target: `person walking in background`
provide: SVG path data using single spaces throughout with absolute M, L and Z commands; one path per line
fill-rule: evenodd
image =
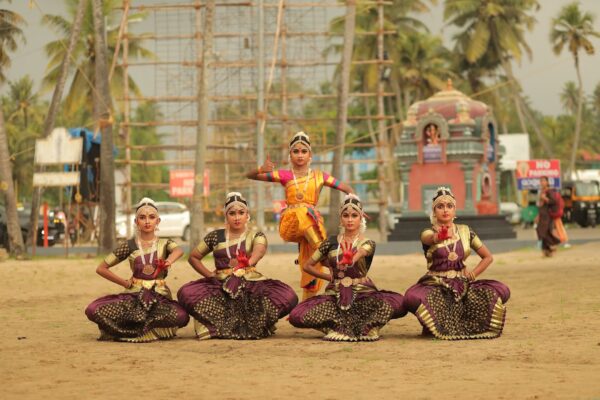
M 552 257 L 561 241 L 560 233 L 557 229 L 557 225 L 561 227 L 566 242 L 566 232 L 561 220 L 562 214 L 562 206 L 561 208 L 562 199 L 559 192 L 549 186 L 549 182 L 548 177 L 544 176 L 540 178 L 540 189 L 537 205 L 539 210 L 536 230 L 538 238 L 541 242 L 542 248 L 542 252 L 545 257 Z

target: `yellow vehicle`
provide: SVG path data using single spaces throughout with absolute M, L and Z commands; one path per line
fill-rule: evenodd
M 600 221 L 600 184 L 596 181 L 567 181 L 562 184 L 561 195 L 564 201 L 564 205 L 563 222 L 574 222 L 583 227 L 589 226 L 594 227 Z

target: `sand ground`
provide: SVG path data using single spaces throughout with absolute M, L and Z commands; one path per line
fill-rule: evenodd
M 118 292 L 119 288 L 96 275 L 94 271 L 99 259 L 42 259 L 21 262 L 5 261 L 0 266 L 4 279 L 0 299 L 0 396 L 4 399 L 118 399 L 131 398 L 268 399 L 283 398 L 340 399 L 392 398 L 423 399 L 435 398 L 546 399 L 600 399 L 600 303 L 598 250 L 600 241 L 560 251 L 554 259 L 542 259 L 537 251 L 529 249 L 498 255 L 484 277 L 505 282 L 512 290 L 503 337 L 494 340 L 449 342 L 422 338 L 420 326 L 413 315 L 393 321 L 382 330 L 383 339 L 374 343 L 331 343 L 321 341 L 319 332 L 295 330 L 287 321 L 280 321 L 276 335 L 265 340 L 240 342 L 225 340 L 198 341 L 194 339 L 192 324 L 181 330 L 176 340 L 146 344 L 97 342 L 97 327 L 87 320 L 83 312 L 87 304 L 101 295 Z M 424 258 L 416 254 L 403 256 L 376 256 L 370 275 L 380 288 L 404 292 L 424 271 Z M 267 255 L 259 267 L 264 274 L 297 286 L 298 272 L 292 265 L 294 254 Z M 181 259 L 175 266 L 168 280 L 173 291 L 198 276 Z M 119 274 L 126 276 L 129 268 L 123 264 L 115 268 Z M 476 256 L 468 264 L 476 263 Z

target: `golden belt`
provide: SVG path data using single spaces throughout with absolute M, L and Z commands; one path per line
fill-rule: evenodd
M 333 283 L 337 286 L 342 285 L 340 286 L 347 287 L 354 286 L 360 284 L 367 283 L 365 282 L 370 282 L 370 279 L 367 277 L 356 278 L 352 278 L 345 276 L 347 277 L 345 277 L 341 279 L 335 279 Z
M 132 278 L 133 285 L 135 285 L 139 284 L 143 287 L 147 289 L 151 289 L 154 286 L 161 287 L 166 286 L 166 281 L 163 279 L 150 280 L 140 279 L 133 277 L 135 278 Z
M 244 275 L 248 273 L 256 271 L 256 267 L 250 267 L 237 269 L 235 272 L 232 268 L 218 269 L 216 272 L 217 275 L 220 274 L 227 276 L 229 276 L 233 274 L 239 277 Z
M 464 269 L 459 271 L 455 270 L 441 271 L 428 271 L 426 275 L 442 277 L 451 279 L 459 277 L 465 277 L 464 273 Z
M 287 205 L 286 207 L 283 211 L 285 212 L 285 210 L 290 209 L 304 207 L 311 208 L 315 209 L 315 205 L 307 203 L 299 203 L 295 204 Z

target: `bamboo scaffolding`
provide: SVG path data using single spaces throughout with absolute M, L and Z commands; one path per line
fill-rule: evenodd
M 135 122 L 122 122 L 121 126 L 138 127 L 161 126 L 197 126 L 197 121 L 193 120 L 188 120 L 186 121 L 157 121 Z M 265 119 L 272 121 L 284 121 L 310 123 L 318 122 L 335 121 L 335 117 L 303 118 L 297 117 L 275 116 L 269 116 Z M 212 126 L 223 126 L 254 124 L 257 118 L 242 118 L 244 119 L 230 120 L 209 120 L 208 124 Z M 348 116 L 347 120 L 395 120 L 394 116 L 379 115 L 374 117 L 370 116 Z
M 169 183 L 162 183 L 140 182 L 135 182 L 130 185 L 137 188 L 156 189 L 169 189 L 170 185 Z M 363 180 L 347 181 L 347 183 L 352 184 L 360 183 L 365 184 L 374 184 L 380 181 L 376 179 L 369 179 L 367 180 Z M 216 182 L 211 184 L 211 186 L 216 187 L 228 187 L 225 183 Z M 128 184 L 124 182 L 120 182 L 115 184 L 117 186 L 124 186 Z M 363 202 L 363 204 L 379 204 L 379 202 Z M 240 177 L 239 182 L 245 182 L 247 178 L 243 177 Z M 246 183 L 246 186 L 252 184 L 250 183 Z M 235 186 L 240 186 L 239 184 Z
M 142 61 L 130 62 L 126 64 L 122 63 L 117 65 L 122 66 L 134 67 L 143 66 L 166 65 L 179 65 L 184 67 L 197 68 L 201 65 L 201 61 L 185 61 Z M 240 60 L 242 61 L 220 62 L 212 62 L 207 66 L 210 68 L 257 68 L 257 63 L 253 60 Z M 318 60 L 310 60 L 306 61 L 286 62 L 284 67 L 293 68 L 324 66 L 337 66 L 339 62 L 325 62 Z M 366 65 L 381 64 L 392 65 L 394 61 L 388 60 L 357 60 L 352 61 L 352 65 Z M 284 63 L 279 61 L 275 66 L 283 67 Z
M 163 4 L 147 5 L 131 6 L 130 9 L 144 11 L 151 11 L 181 9 L 196 9 L 205 7 L 205 4 L 182 3 L 177 4 Z M 328 8 L 340 8 L 344 6 L 344 4 L 321 3 L 289 3 L 284 6 L 289 9 L 298 8 L 309 8 L 313 7 Z M 254 2 L 241 2 L 237 3 L 223 2 L 215 3 L 216 7 L 220 7 L 227 6 L 231 7 L 248 6 L 254 5 Z M 393 5 L 393 2 L 385 1 L 361 1 L 361 5 Z M 264 8 L 276 8 L 277 4 L 265 4 Z M 115 9 L 123 9 L 123 7 L 115 7 Z
M 120 145 L 114 146 L 118 149 L 124 149 L 128 148 L 134 150 L 160 151 L 160 150 L 184 152 L 189 151 L 196 151 L 189 145 L 168 145 L 163 144 L 159 145 L 134 145 L 124 146 Z M 237 145 L 207 145 L 207 149 L 212 150 L 223 150 L 246 151 L 252 151 L 256 150 L 256 146 L 251 146 L 246 143 L 241 143 Z M 332 151 L 331 150 L 336 146 L 318 145 L 311 146 L 316 153 Z M 374 144 L 368 143 L 349 143 L 344 147 L 353 148 L 372 148 Z M 287 145 L 267 145 L 264 149 L 287 149 Z
M 169 119 L 159 117 L 154 121 L 131 121 L 128 114 L 119 125 L 125 144 L 116 148 L 125 150 L 125 159 L 115 160 L 116 164 L 125 168 L 154 167 L 193 168 L 195 160 L 190 157 L 196 142 L 190 135 L 199 124 L 195 114 L 199 100 L 197 93 L 175 88 L 196 87 L 196 80 L 183 83 L 193 67 L 199 74 L 203 68 L 215 74 L 215 84 L 203 96 L 211 105 L 211 115 L 205 119 L 210 137 L 205 147 L 211 160 L 204 160 L 211 173 L 211 197 L 223 195 L 229 188 L 249 190 L 255 184 L 245 179 L 244 170 L 255 165 L 258 152 L 254 132 L 261 121 L 266 134 L 270 135 L 262 147 L 277 165 L 287 165 L 287 139 L 294 130 L 302 129 L 311 133 L 315 155 L 330 152 L 337 147 L 327 143 L 327 136 L 335 122 L 335 117 L 306 116 L 303 107 L 318 99 L 322 107 L 332 107 L 338 95 L 331 93 L 314 93 L 319 90 L 309 85 L 298 88 L 297 82 L 310 76 L 321 80 L 339 66 L 339 61 L 321 55 L 328 39 L 344 37 L 327 30 L 329 23 L 323 9 L 345 9 L 346 3 L 332 0 L 320 2 L 283 0 L 283 8 L 278 0 L 264 0 L 265 29 L 258 34 L 265 41 L 264 52 L 257 51 L 256 9 L 259 1 L 215 2 L 216 8 L 227 7 L 226 11 L 214 14 L 222 19 L 241 18 L 236 26 L 218 22 L 212 34 L 214 50 L 212 60 L 204 60 L 200 51 L 204 43 L 204 32 L 196 26 L 191 30 L 177 28 L 192 13 L 205 13 L 207 0 L 184 0 L 171 4 L 131 4 L 143 0 L 128 0 L 122 4 L 132 12 L 144 11 L 155 17 L 155 30 L 149 34 L 134 34 L 124 28 L 120 39 L 123 46 L 131 39 L 152 40 L 163 55 L 151 61 L 132 61 L 125 50 L 119 65 L 124 69 L 151 67 L 162 74 L 160 84 L 166 84 L 167 90 L 156 90 L 152 96 L 126 94 L 117 99 L 129 108 L 131 103 L 152 102 L 167 110 L 192 110 L 191 114 L 165 112 Z M 384 167 L 387 160 L 381 156 L 387 145 L 382 134 L 388 121 L 395 119 L 379 106 L 381 99 L 397 96 L 392 92 L 386 92 L 379 83 L 376 91 L 348 93 L 350 99 L 377 99 L 378 108 L 376 115 L 349 115 L 347 121 L 377 121 L 379 133 L 373 143 L 351 143 L 344 146 L 351 149 L 376 149 L 377 158 L 343 160 L 344 165 L 366 164 Z M 179 144 L 132 145 L 129 136 L 133 127 L 161 127 L 161 135 L 172 126 L 179 138 Z M 397 33 L 380 25 L 376 31 L 356 32 L 356 36 L 376 36 L 378 45 L 376 59 L 351 61 L 353 66 L 377 66 L 379 72 L 394 63 L 383 57 L 380 47 L 384 36 Z M 274 61 L 266 65 L 269 77 L 263 96 L 265 103 L 264 112 L 256 113 L 259 97 L 256 88 L 256 72 L 260 63 L 269 59 Z M 146 189 L 169 189 L 166 183 L 131 182 L 130 172 L 125 183 L 119 184 L 131 193 L 131 188 Z M 137 160 L 131 158 L 131 151 L 146 152 L 171 151 L 164 160 Z M 380 184 L 383 189 L 387 181 L 386 175 L 375 179 L 345 179 L 350 184 Z M 361 5 L 374 5 L 378 15 L 382 15 L 383 6 L 392 5 L 391 1 L 361 1 Z M 333 162 L 316 158 L 312 164 L 328 166 Z M 382 209 L 383 201 L 371 202 L 365 199 L 364 204 L 376 204 Z M 272 24 L 276 13 L 279 24 Z M 252 81 L 249 88 L 247 82 L 249 75 Z M 289 27 L 301 27 L 296 32 Z M 227 108 L 237 107 L 233 113 Z M 274 131 L 279 137 L 273 141 Z M 217 89 L 220 84 L 225 90 Z
M 144 34 L 137 35 L 133 34 L 127 35 L 128 39 L 153 40 L 172 40 L 187 39 L 191 40 L 196 39 L 202 39 L 202 34 L 186 35 L 166 35 Z M 341 37 L 342 35 L 326 31 L 316 32 L 305 31 L 307 32 L 294 31 L 292 32 L 287 32 L 286 36 L 290 38 L 299 37 L 312 37 L 316 36 L 331 37 Z M 222 32 L 214 35 L 214 38 L 233 38 L 240 37 L 240 33 L 236 32 Z M 379 35 L 377 31 L 370 32 L 366 31 L 364 32 L 356 32 L 356 36 L 374 36 Z M 395 30 L 386 30 L 383 34 L 391 35 L 398 32 Z M 263 36 L 268 37 L 275 36 L 275 32 L 266 32 Z
M 121 165 L 126 165 L 159 166 L 186 165 L 194 165 L 195 159 L 148 160 L 130 160 L 128 161 L 120 159 L 116 159 L 114 163 Z M 244 165 L 255 165 L 257 161 L 253 160 L 212 159 L 214 160 L 206 160 L 206 164 L 221 164 Z M 372 159 L 368 160 L 362 159 L 348 159 L 343 161 L 346 164 L 384 164 L 384 160 Z M 333 161 L 321 160 L 312 161 L 312 165 L 331 165 Z
M 334 99 L 338 96 L 334 94 L 289 93 L 285 92 L 282 85 L 282 90 L 280 94 L 272 94 L 265 97 L 269 100 L 280 100 L 287 105 L 287 100 L 294 99 Z M 191 102 L 197 99 L 193 96 L 129 96 L 127 97 L 120 97 L 116 99 L 120 101 L 134 101 L 157 102 Z M 254 100 L 258 99 L 255 94 L 245 94 L 243 95 L 231 95 L 209 96 L 210 101 Z M 357 92 L 348 94 L 350 98 L 377 97 L 379 94 L 375 92 L 369 93 L 362 93 Z M 392 97 L 396 94 L 392 92 L 385 92 L 381 95 L 385 97 Z M 282 116 L 288 113 L 282 110 Z

